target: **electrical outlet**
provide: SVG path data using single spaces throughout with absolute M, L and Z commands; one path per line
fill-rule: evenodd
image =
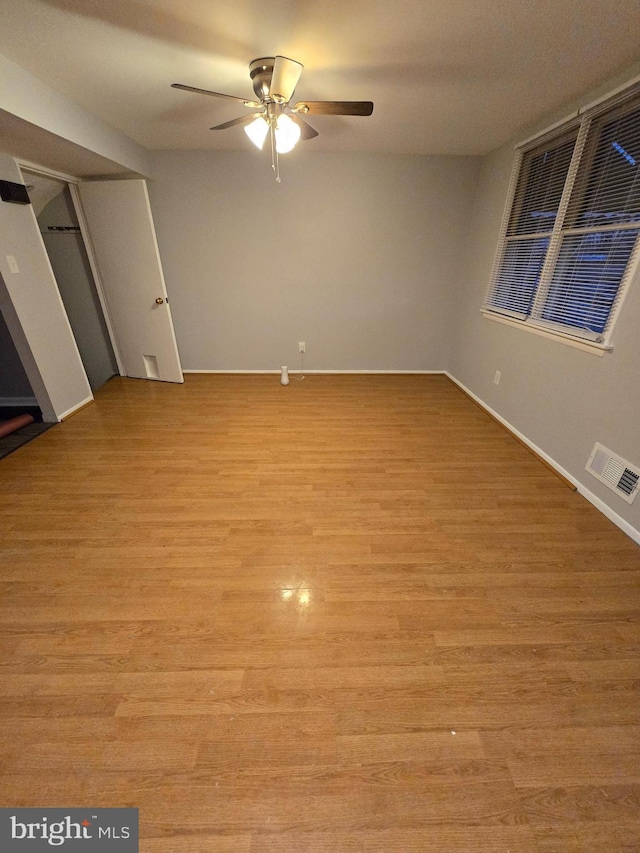
M 306 343 L 301 341 L 299 343 L 299 353 L 305 353 L 306 351 Z
M 501 378 L 501 373 L 500 371 L 496 371 L 494 377 L 493 382 L 495 385 L 499 385 Z

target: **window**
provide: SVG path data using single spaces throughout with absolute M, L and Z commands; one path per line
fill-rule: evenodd
M 605 346 L 639 255 L 640 212 L 640 97 L 636 96 L 587 113 L 575 125 L 518 152 L 512 200 L 503 227 L 490 290 L 483 310 L 545 331 Z

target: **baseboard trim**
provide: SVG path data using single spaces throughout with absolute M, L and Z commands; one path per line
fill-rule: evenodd
M 38 407 L 38 400 L 34 397 L 0 397 L 0 407 Z
M 310 370 L 304 369 L 288 368 L 289 374 L 322 375 L 446 375 L 446 370 Z M 251 375 L 280 375 L 280 369 L 274 370 L 203 370 L 183 369 L 183 374 L 228 374 Z
M 81 402 L 62 413 L 58 415 L 59 421 L 63 421 L 67 419 L 94 401 L 94 397 L 90 396 Z
M 611 509 L 605 502 L 589 490 L 581 483 L 577 481 L 577 488 L 578 492 L 632 539 L 635 542 L 640 545 L 640 530 L 635 528 Z
M 489 406 L 479 397 L 447 371 L 444 371 L 446 377 L 511 433 L 564 481 L 577 491 L 583 497 L 601 512 L 635 542 L 640 544 L 640 532 L 618 514 L 557 462 Z

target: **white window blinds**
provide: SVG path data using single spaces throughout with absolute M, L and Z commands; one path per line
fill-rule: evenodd
M 579 125 L 519 154 L 513 199 L 505 223 L 485 309 L 576 337 L 604 341 L 612 325 L 638 253 L 640 225 L 640 98 L 636 97 L 583 118 Z

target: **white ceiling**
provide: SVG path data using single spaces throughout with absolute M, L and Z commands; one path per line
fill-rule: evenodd
M 303 144 L 312 150 L 417 153 L 480 154 L 491 150 L 538 119 L 640 58 L 640 0 L 313 0 L 24 0 L 0 0 L 0 53 L 149 149 L 248 149 L 252 146 L 240 128 L 213 133 L 208 127 L 243 114 L 243 105 L 170 89 L 170 83 L 176 82 L 252 98 L 248 62 L 259 56 L 284 54 L 306 65 L 295 95 L 310 100 L 374 100 L 373 117 L 314 117 L 311 121 L 321 136 Z

